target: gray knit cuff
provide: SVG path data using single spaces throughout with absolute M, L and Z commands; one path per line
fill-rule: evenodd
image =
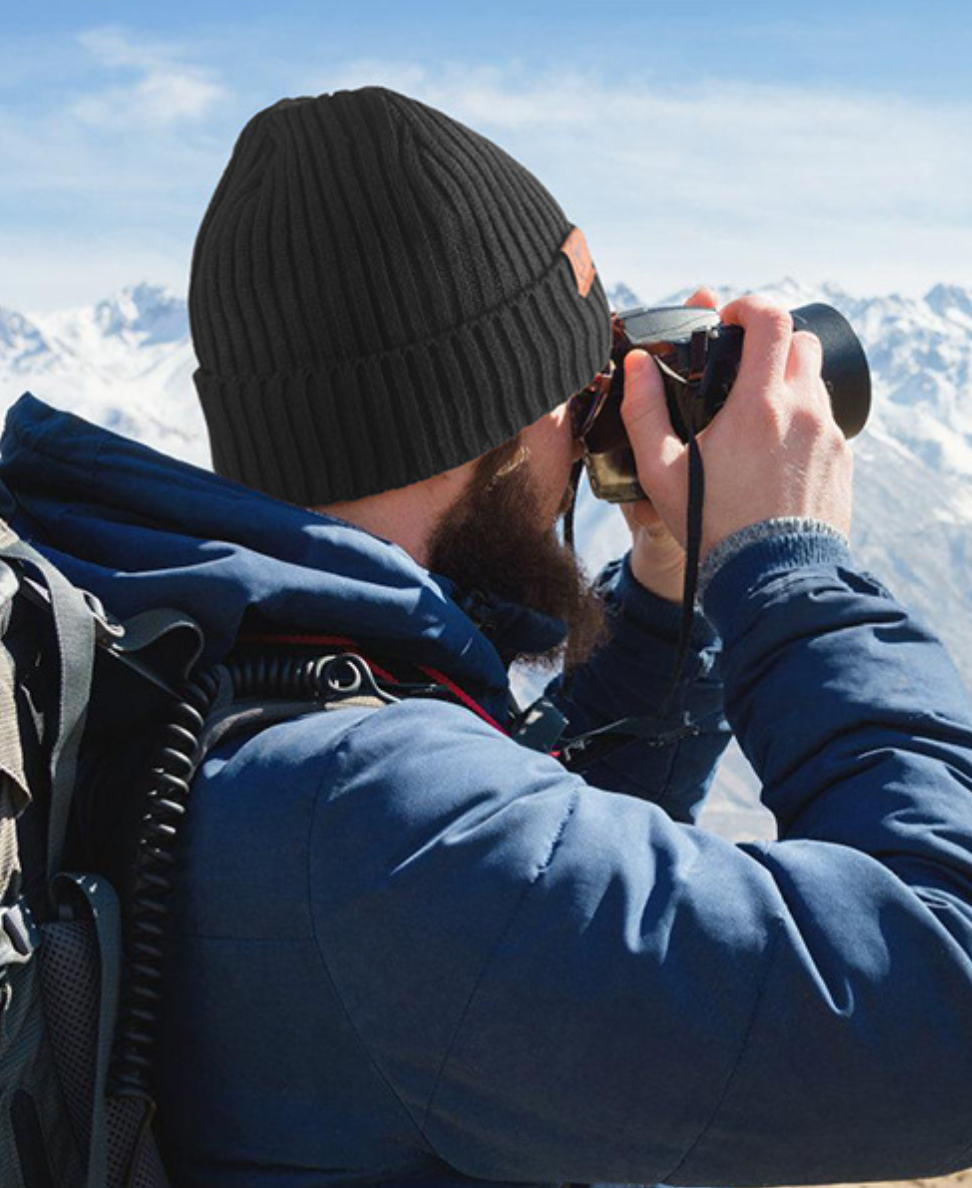
M 762 521 L 746 527 L 734 533 L 717 544 L 708 552 L 700 567 L 697 592 L 697 598 L 701 601 L 707 587 L 719 569 L 746 547 L 767 540 L 787 535 L 811 533 L 831 537 L 849 548 L 849 542 L 846 536 L 831 524 L 811 518 L 801 517 L 779 517 Z

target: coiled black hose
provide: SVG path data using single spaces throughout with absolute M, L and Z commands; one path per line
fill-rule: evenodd
M 286 654 L 278 651 L 257 651 L 234 658 L 228 668 L 233 687 L 234 700 L 267 699 L 327 700 L 337 696 L 351 696 L 363 692 L 381 696 L 370 669 L 364 660 L 351 652 L 312 657 Z
M 160 1018 L 165 952 L 166 917 L 174 884 L 173 872 L 180 830 L 186 815 L 193 779 L 205 755 L 203 738 L 218 695 L 228 690 L 232 702 L 292 700 L 321 703 L 360 695 L 395 700 L 379 688 L 367 663 L 352 652 L 309 657 L 273 651 L 258 651 L 232 658 L 225 667 L 211 670 L 189 682 L 164 730 L 153 762 L 135 857 L 133 888 L 126 921 L 122 987 L 109 1090 L 110 1095 L 151 1098 L 154 1055 Z
M 166 726 L 152 766 L 144 813 L 135 858 L 133 887 L 126 926 L 122 988 L 109 1093 L 113 1096 L 149 1096 L 152 1065 L 160 1012 L 164 957 L 165 916 L 173 887 L 172 872 L 180 824 L 185 816 L 192 780 L 200 760 L 200 739 L 219 687 L 218 674 L 211 670 L 189 684 Z

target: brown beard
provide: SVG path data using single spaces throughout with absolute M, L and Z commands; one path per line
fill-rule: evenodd
M 569 629 L 565 643 L 546 653 L 519 655 L 518 659 L 550 669 L 562 660 L 567 672 L 583 661 L 607 638 L 604 604 L 584 573 L 572 550 L 559 541 L 554 524 L 545 523 L 537 481 L 528 466 L 528 453 L 515 438 L 481 457 L 468 488 L 438 523 L 429 544 L 430 569 L 452 579 L 464 591 L 478 589 L 563 620 Z M 568 490 L 559 513 L 564 511 L 572 495 Z

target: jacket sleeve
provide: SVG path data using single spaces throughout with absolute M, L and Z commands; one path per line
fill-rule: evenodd
M 611 635 L 607 643 L 576 671 L 565 690 L 559 677 L 549 691 L 569 720 L 569 738 L 625 718 L 642 718 L 651 724 L 654 738 L 624 743 L 580 770 L 589 783 L 652 801 L 664 808 L 675 820 L 690 822 L 697 818 L 720 757 L 731 737 L 723 712 L 720 640 L 706 619 L 698 612 L 682 677 L 673 689 L 682 608 L 657 597 L 636 582 L 627 557 L 607 565 L 597 581 L 607 607 Z
M 462 726 L 455 708 L 395 707 L 372 716 L 345 750 L 321 826 L 337 829 L 345 845 L 323 842 L 313 881 L 321 949 L 339 992 L 381 1074 L 438 1156 L 469 1176 L 500 1180 L 752 1185 L 941 1175 L 972 1162 L 972 719 L 961 685 L 941 646 L 874 582 L 854 571 L 843 547 L 825 538 L 781 539 L 745 549 L 715 576 L 705 603 L 725 641 L 729 717 L 764 783 L 764 799 L 779 821 L 781 841 L 737 847 L 635 798 L 607 794 L 476 723 Z M 402 745 L 414 732 L 422 714 L 422 748 Z

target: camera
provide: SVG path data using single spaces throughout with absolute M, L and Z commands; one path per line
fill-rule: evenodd
M 739 368 L 744 334 L 740 326 L 722 324 L 715 310 L 690 307 L 636 308 L 612 315 L 613 341 L 610 367 L 577 399 L 576 430 L 584 445 L 584 460 L 593 494 L 603 500 L 619 503 L 645 498 L 637 479 L 634 456 L 621 419 L 625 355 L 633 348 L 643 349 L 654 357 L 662 374 L 670 418 L 675 432 L 685 441 L 708 425 L 726 401 Z M 834 418 L 847 438 L 861 432 L 869 414 L 871 395 L 870 373 L 863 347 L 847 320 L 831 306 L 816 302 L 790 311 L 795 329 L 810 331 L 820 339 L 823 349 L 822 377 L 830 395 Z

